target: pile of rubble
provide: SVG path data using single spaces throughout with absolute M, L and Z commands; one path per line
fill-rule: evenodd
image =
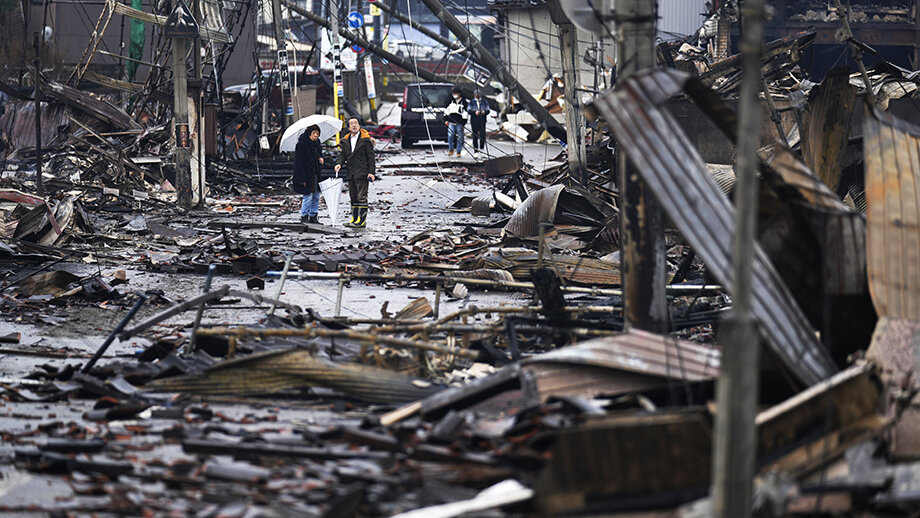
M 213 162 L 216 181 L 207 211 L 178 211 L 168 165 L 143 156 L 163 154 L 170 143 L 163 127 L 142 130 L 114 106 L 62 86 L 50 90 L 68 102 L 46 110 L 50 156 L 45 196 L 30 195 L 26 101 L 0 118 L 0 129 L 13 136 L 0 195 L 0 309 L 20 324 L 53 327 L 68 313 L 103 309 L 118 319 L 97 326 L 109 336 L 93 350 L 25 347 L 18 332 L 0 335 L 0 354 L 39 357 L 22 376 L 0 378 L 0 472 L 38 475 L 53 488 L 42 502 L 0 503 L 3 513 L 241 516 L 495 516 L 626 513 L 636 516 L 709 516 L 714 383 L 720 372 L 722 348 L 747 345 L 716 340 L 732 302 L 731 245 L 735 215 L 732 172 L 709 164 L 676 113 L 675 101 L 699 111 L 730 147 L 737 137 L 737 117 L 730 104 L 741 80 L 737 57 L 713 62 L 704 50 L 685 45 L 658 47 L 665 68 L 638 73 L 593 106 L 611 132 L 590 145 L 586 183 L 572 177 L 564 153 L 535 167 L 516 154 L 447 168 L 422 162 L 386 166 L 406 176 L 446 176 L 460 183 L 494 186 L 491 193 L 458 199 L 444 210 L 464 215 L 464 221 L 397 239 L 350 241 L 338 228 L 281 220 L 296 209 L 294 198 L 281 194 L 290 163 L 275 162 L 264 172 L 244 162 Z M 797 79 L 796 65 L 816 34 L 811 31 L 771 43 L 764 63 L 764 109 L 775 128 L 760 152 L 758 239 L 754 254 L 752 308 L 765 349 L 757 426 L 757 511 L 766 516 L 885 516 L 918 513 L 920 394 L 919 128 L 896 116 L 897 99 L 912 100 L 918 75 L 883 63 L 866 75 L 836 69 L 819 85 Z M 668 334 L 624 328 L 616 154 L 625 153 L 667 216 Z M 118 265 L 167 275 L 196 274 L 206 278 L 202 291 L 184 299 L 166 290 L 134 291 L 123 269 L 79 276 L 56 266 L 67 263 Z M 343 290 L 370 286 L 413 293 L 402 308 L 365 301 L 366 315 L 342 315 Z M 284 282 L 336 282 L 335 313 L 320 310 L 322 295 L 294 303 L 283 295 Z M 218 308 L 237 319 L 202 324 L 202 314 Z M 471 295 L 502 293 L 503 303 L 476 305 Z M 134 346 L 131 354 L 107 354 L 114 340 Z M 255 304 L 255 320 L 240 319 L 242 301 Z M 864 109 L 857 100 L 872 93 L 877 103 Z M 267 280 L 278 283 L 277 295 L 264 295 Z

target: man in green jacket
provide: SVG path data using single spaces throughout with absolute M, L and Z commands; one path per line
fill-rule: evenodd
M 335 166 L 336 174 L 345 165 L 345 178 L 348 184 L 352 211 L 352 219 L 344 225 L 355 228 L 362 228 L 366 226 L 368 210 L 368 203 L 367 199 L 369 182 L 375 181 L 375 170 L 374 141 L 366 130 L 361 129 L 359 119 L 351 116 L 348 120 L 348 133 L 340 137 L 340 144 L 341 152 Z

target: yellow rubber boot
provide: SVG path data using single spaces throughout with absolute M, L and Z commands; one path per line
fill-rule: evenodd
M 358 206 L 358 217 L 354 225 L 355 228 L 366 228 L 368 210 L 368 206 Z
M 351 220 L 343 224 L 347 227 L 355 227 L 357 222 L 359 218 L 359 207 L 355 205 L 352 205 L 352 215 Z

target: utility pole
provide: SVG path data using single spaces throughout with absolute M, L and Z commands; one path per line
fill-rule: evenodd
M 272 0 L 272 12 L 274 36 L 277 48 L 277 59 L 282 96 L 282 115 L 280 118 L 281 126 L 280 131 L 283 133 L 286 128 L 292 123 L 293 113 L 293 108 L 290 85 L 289 63 L 282 23 L 282 13 L 280 0 Z
M 669 319 L 665 288 L 666 276 L 664 236 L 664 218 L 656 200 L 625 155 L 621 153 L 618 166 L 620 172 L 619 191 L 621 230 L 621 262 L 624 296 L 624 319 L 626 327 L 661 333 L 669 331 Z M 617 9 L 620 44 L 617 60 L 619 64 L 618 75 L 625 79 L 640 70 L 655 67 L 654 44 L 656 34 L 657 0 L 618 0 Z
M 190 137 L 188 115 L 187 76 L 186 56 L 187 52 L 187 40 L 183 38 L 173 38 L 172 45 L 173 56 L 174 120 L 176 147 L 176 187 L 179 205 L 184 208 L 191 208 L 192 202 Z
M 717 391 L 717 410 L 713 451 L 713 516 L 720 518 L 749 518 L 752 512 L 753 479 L 757 449 L 755 421 L 758 403 L 760 340 L 751 311 L 752 267 L 758 197 L 758 149 L 761 139 L 759 93 L 762 85 L 761 60 L 763 49 L 765 10 L 763 0 L 746 0 L 742 5 L 742 39 L 740 45 L 743 73 L 739 104 L 738 144 L 736 149 L 738 182 L 735 194 L 736 227 L 733 245 L 733 315 L 726 322 L 723 330 L 722 359 Z
M 571 176 L 584 187 L 588 187 L 586 148 L 584 131 L 585 121 L 582 105 L 577 90 L 580 83 L 578 61 L 579 57 L 576 28 L 563 11 L 560 4 L 560 0 L 551 0 L 548 4 L 552 21 L 556 24 L 560 43 L 561 55 L 564 83 L 564 93 L 566 136 L 566 146 L 569 168 Z
M 377 0 L 371 0 L 371 6 L 373 19 L 372 24 L 374 34 L 373 39 L 374 43 L 379 45 L 382 41 L 381 36 L 382 25 L 381 24 L 381 20 L 383 16 L 381 6 L 385 6 L 386 2 L 385 0 L 375 1 Z M 379 11 L 375 14 L 374 10 Z
M 204 128 L 201 44 L 200 39 L 191 40 L 192 71 L 191 78 L 188 82 L 188 95 L 191 102 L 192 112 L 189 117 L 190 125 L 190 169 L 192 200 L 192 204 L 204 204 L 205 174 L 203 128 Z M 192 9 L 196 22 L 202 23 L 200 6 L 201 0 L 192 0 Z
M 448 11 L 439 0 L 421 0 L 444 25 L 457 37 L 461 44 L 470 49 L 472 58 L 493 73 L 502 84 L 508 88 L 511 92 L 553 137 L 565 140 L 564 129 L 532 95 L 517 80 L 514 75 L 473 36 L 462 22 L 461 22 Z M 647 0 L 630 0 L 636 2 L 647 3 Z
M 183 0 L 174 0 L 174 7 L 164 26 L 164 36 L 172 38 L 173 87 L 174 91 L 174 127 L 176 143 L 175 161 L 177 200 L 180 207 L 187 209 L 192 208 L 193 200 L 191 169 L 191 137 L 188 113 L 188 73 L 187 69 L 188 39 L 197 39 L 199 27 L 196 19 Z
M 342 49 L 341 24 L 341 14 L 339 0 L 331 0 L 330 5 L 330 39 L 333 46 L 333 79 L 334 117 L 342 119 L 340 111 L 340 99 L 344 99 L 343 70 L 343 64 L 341 58 Z M 340 144 L 340 136 L 337 132 L 336 137 L 336 144 Z
M 42 161 L 41 118 L 41 100 L 42 96 L 41 81 L 41 49 L 42 43 L 40 33 L 36 32 L 34 35 L 35 52 L 33 81 L 34 87 L 34 98 L 36 153 L 36 186 L 38 194 L 44 194 Z

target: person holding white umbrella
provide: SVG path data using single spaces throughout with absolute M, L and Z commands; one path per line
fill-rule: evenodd
M 297 193 L 302 195 L 300 214 L 302 223 L 319 223 L 318 216 L 318 211 L 320 192 L 318 185 L 322 165 L 324 161 L 322 154 L 322 148 L 320 140 L 320 128 L 314 125 L 309 127 L 300 135 L 295 149 L 294 168 L 292 183 L 292 189 Z
M 325 198 L 331 224 L 335 226 L 337 219 L 338 201 L 343 180 L 337 177 L 319 181 L 319 173 L 322 162 L 322 144 L 339 132 L 342 127 L 342 121 L 335 117 L 321 114 L 313 114 L 298 120 L 286 129 L 281 140 L 280 151 L 295 152 L 295 176 L 292 187 L 295 191 L 304 195 L 301 208 L 301 221 L 305 223 L 318 223 L 318 199 L 320 195 Z M 308 155 L 298 155 L 300 148 L 300 141 L 316 142 L 319 149 L 307 147 L 303 151 L 312 153 Z M 318 130 L 318 136 L 315 141 L 311 137 Z M 298 156 L 300 156 L 302 166 L 298 166 Z M 315 170 L 315 176 L 311 177 L 309 172 Z M 313 161 L 318 156 L 318 166 Z

